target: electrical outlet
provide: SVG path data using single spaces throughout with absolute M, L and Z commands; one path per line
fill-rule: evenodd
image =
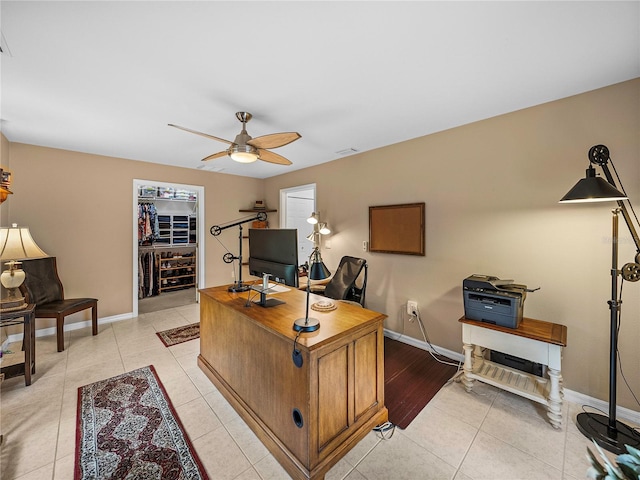
M 418 309 L 418 305 L 417 301 L 409 300 L 407 302 L 407 314 L 409 315 L 413 315 L 415 311 L 416 314 Z

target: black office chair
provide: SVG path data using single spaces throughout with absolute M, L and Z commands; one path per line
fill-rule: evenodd
M 343 300 L 357 303 L 364 307 L 367 279 L 368 266 L 365 259 L 348 256 L 344 256 L 341 260 L 339 266 L 326 285 L 312 285 L 312 291 L 336 300 Z
M 90 308 L 92 309 L 92 335 L 98 335 L 97 314 L 97 298 L 77 298 L 69 299 L 64 297 L 63 285 L 58 275 L 55 257 L 40 258 L 22 261 L 22 268 L 26 275 L 25 280 L 20 288 L 27 302 L 36 304 L 35 313 L 35 318 L 56 318 L 57 346 L 58 353 L 64 350 L 64 335 L 63 330 L 64 318 L 69 315 Z

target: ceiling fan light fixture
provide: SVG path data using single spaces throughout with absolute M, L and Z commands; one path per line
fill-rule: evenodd
M 229 156 L 235 161 L 242 163 L 250 163 L 255 162 L 258 158 L 258 154 L 257 150 L 253 147 L 249 145 L 233 145 L 229 150 Z

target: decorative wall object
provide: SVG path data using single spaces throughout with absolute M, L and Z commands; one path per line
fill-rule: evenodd
M 416 255 L 425 256 L 425 203 L 419 203 L 369 207 L 369 239 L 371 252 Z
M 0 167 L 0 203 L 3 203 L 8 197 L 8 195 L 14 193 L 9 190 L 11 183 L 11 172 L 7 170 Z

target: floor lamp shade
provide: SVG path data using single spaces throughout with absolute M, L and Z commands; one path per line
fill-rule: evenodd
M 595 175 L 595 170 L 591 165 L 586 171 L 586 177 L 580 180 L 576 184 L 560 201 L 562 203 L 575 203 L 600 202 L 622 200 L 627 199 L 626 195 L 621 192 L 616 188 L 604 179 Z

